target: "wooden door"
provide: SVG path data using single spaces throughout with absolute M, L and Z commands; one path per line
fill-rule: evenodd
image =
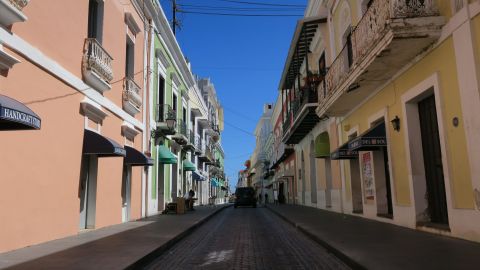
M 427 191 L 428 210 L 430 217 L 432 223 L 448 224 L 448 216 L 444 178 L 439 134 L 434 94 L 418 102 L 418 107 L 420 123 L 424 161 Z

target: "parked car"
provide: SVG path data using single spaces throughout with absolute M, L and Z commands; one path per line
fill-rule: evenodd
M 242 188 L 237 188 L 235 192 L 235 197 L 234 208 L 236 208 L 239 206 L 251 206 L 255 208 L 257 200 L 256 201 L 255 190 L 251 187 L 240 187 Z

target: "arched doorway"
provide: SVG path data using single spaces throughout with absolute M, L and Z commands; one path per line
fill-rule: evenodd
M 332 183 L 331 163 L 330 156 L 330 145 L 329 136 L 328 132 L 323 132 L 316 137 L 315 142 L 315 158 L 323 159 L 324 163 L 325 171 L 324 170 L 325 176 L 325 206 L 329 209 L 332 205 L 332 195 L 331 197 Z

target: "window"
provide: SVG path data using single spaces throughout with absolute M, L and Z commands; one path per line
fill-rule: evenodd
M 348 66 L 347 70 L 350 68 L 353 63 L 353 55 L 352 38 L 351 40 L 352 36 L 351 26 L 349 26 L 345 31 L 345 32 L 343 36 L 343 43 L 346 47 L 343 53 L 347 54 L 343 57 L 347 57 L 348 62 L 346 63 Z
M 325 56 L 325 52 L 323 52 L 319 59 L 319 64 L 318 62 L 319 70 L 319 75 L 324 76 L 326 75 L 326 65 Z
M 177 96 L 174 92 L 173 97 L 173 102 L 172 107 L 175 112 L 177 112 Z
M 100 43 L 102 43 L 103 21 L 103 1 L 94 0 L 90 0 L 89 3 L 88 26 L 88 38 L 94 38 Z
M 163 77 L 159 75 L 158 95 L 158 104 L 162 105 L 165 104 L 164 101 L 165 82 L 165 79 Z
M 183 122 L 186 123 L 187 119 L 187 112 L 185 107 L 184 106 L 182 112 Z
M 134 44 L 132 40 L 127 36 L 126 41 L 126 53 L 125 72 L 125 76 L 133 80 L 134 78 Z

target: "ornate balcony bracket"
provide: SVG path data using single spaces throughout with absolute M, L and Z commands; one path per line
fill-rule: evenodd
M 5 52 L 0 45 L 0 70 L 7 70 L 13 67 L 14 64 L 20 63 L 20 61 L 14 57 Z

